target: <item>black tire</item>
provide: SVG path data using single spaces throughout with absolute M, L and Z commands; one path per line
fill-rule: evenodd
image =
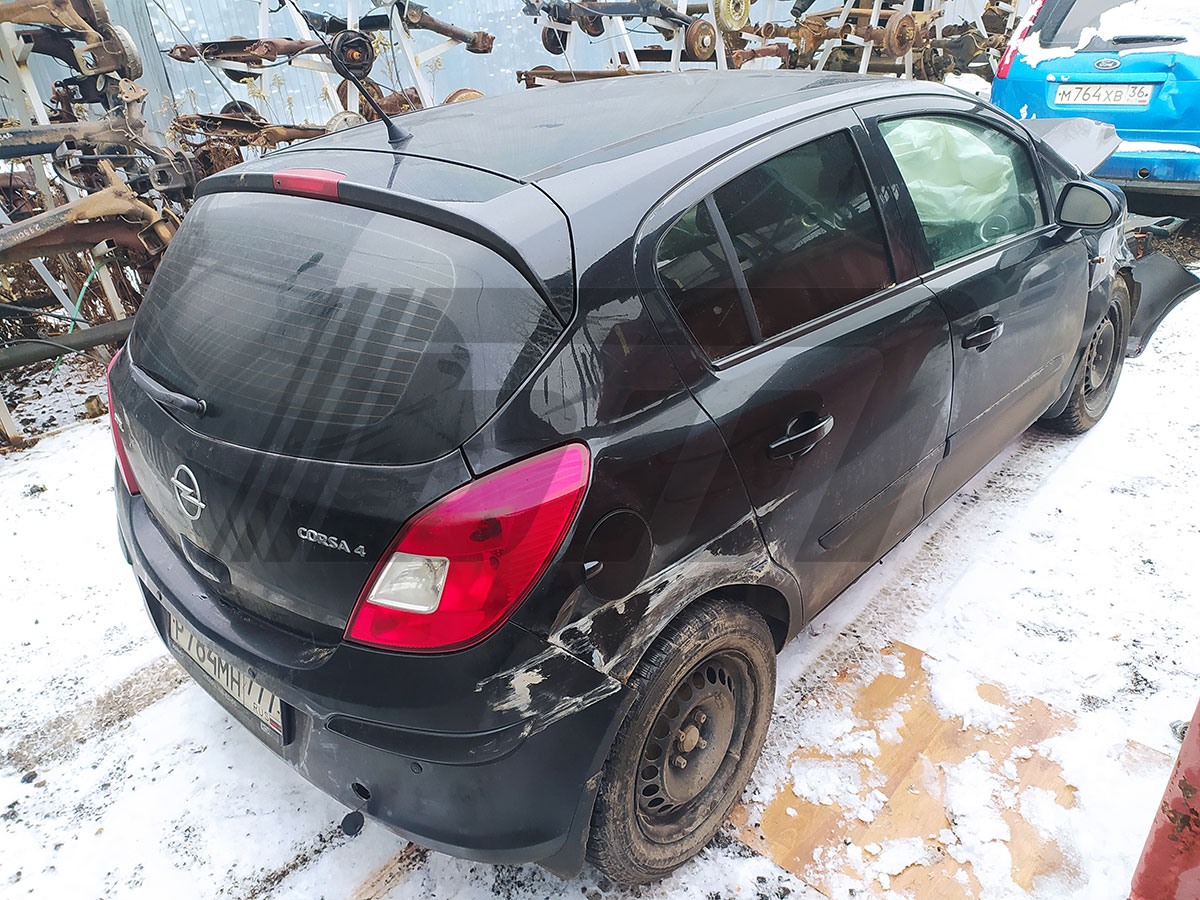
M 1066 434 L 1082 434 L 1098 423 L 1111 403 L 1123 366 L 1130 326 L 1130 296 L 1128 286 L 1123 278 L 1118 277 L 1114 282 L 1107 310 L 1089 341 L 1080 369 L 1070 390 L 1068 404 L 1058 416 L 1040 420 L 1044 426 Z
M 769 627 L 760 615 L 738 603 L 704 598 L 685 610 L 652 645 L 628 682 L 638 696 L 619 731 L 604 769 L 593 814 L 587 852 L 588 861 L 619 884 L 647 883 L 663 877 L 698 853 L 718 831 L 747 784 L 765 741 L 775 690 L 775 647 Z

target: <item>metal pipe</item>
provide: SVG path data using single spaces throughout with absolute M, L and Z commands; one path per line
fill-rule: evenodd
M 38 343 L 19 343 L 6 347 L 0 347 L 0 371 L 33 364 L 63 355 L 63 347 L 77 351 L 83 351 L 105 344 L 121 342 L 127 339 L 135 321 L 131 317 L 110 323 L 106 323 L 65 335 L 59 335 L 49 339 L 54 344 Z
M 431 16 L 424 7 L 410 2 L 404 9 L 403 17 L 409 27 L 430 31 L 463 44 L 470 53 L 490 53 L 494 43 L 494 37 L 486 32 L 473 32 Z

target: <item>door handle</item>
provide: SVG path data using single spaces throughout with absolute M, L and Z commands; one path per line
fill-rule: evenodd
M 961 346 L 965 349 L 976 349 L 983 350 L 1000 337 L 1004 329 L 1004 324 L 989 316 L 984 316 L 975 326 L 975 330 L 963 337 Z
M 801 420 L 796 418 L 788 425 L 788 433 L 770 443 L 767 449 L 768 456 L 772 459 L 793 458 L 804 455 L 810 451 L 833 430 L 834 418 L 830 415 L 826 415 L 815 424 L 792 434 L 792 430 Z

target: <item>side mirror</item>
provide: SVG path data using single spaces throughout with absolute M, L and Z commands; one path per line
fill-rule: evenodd
M 1121 212 L 1121 204 L 1117 197 L 1101 185 L 1090 182 L 1076 181 L 1067 184 L 1058 201 L 1056 213 L 1056 221 L 1060 226 L 1088 230 L 1096 230 L 1106 228 L 1116 222 Z

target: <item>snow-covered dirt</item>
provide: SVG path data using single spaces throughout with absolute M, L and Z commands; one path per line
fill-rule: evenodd
M 87 398 L 94 397 L 106 403 L 105 367 L 91 357 L 77 355 L 65 357 L 57 369 L 52 362 L 10 371 L 0 376 L 0 393 L 26 441 L 71 425 L 80 420 L 96 417 L 85 406 Z M 7 441 L 0 435 L 0 449 L 7 449 Z
M 934 699 L 944 715 L 970 717 L 977 727 L 1003 724 L 973 688 L 981 682 L 997 685 L 1014 701 L 1035 696 L 1075 721 L 1044 748 L 1077 792 L 1073 811 L 1032 807 L 1027 818 L 1053 835 L 1072 863 L 1066 875 L 1015 891 L 1002 864 L 1004 832 L 990 829 L 1007 798 L 966 765 L 954 774 L 955 834 L 962 860 L 983 886 L 982 899 L 1123 897 L 1177 747 L 1168 724 L 1190 717 L 1200 693 L 1200 487 L 1200 350 L 1200 299 L 1194 298 L 1169 317 L 1142 358 L 1127 362 L 1118 396 L 1103 423 L 1079 440 L 1031 430 L 818 618 L 781 655 L 777 710 L 766 751 L 746 796 L 751 813 L 794 779 L 788 760 L 796 746 L 837 733 L 835 676 L 875 658 L 891 640 L 922 649 Z M 169 661 L 145 618 L 136 585 L 117 548 L 112 498 L 112 460 L 107 422 L 101 418 L 46 437 L 31 450 L 0 457 L 0 564 L 3 568 L 0 692 L 0 897 L 375 898 L 693 898 L 820 898 L 817 892 L 741 843 L 731 825 L 699 858 L 659 885 L 625 893 L 591 872 L 565 883 L 533 866 L 500 868 L 463 862 L 415 848 L 370 822 L 359 837 L 345 838 L 336 827 L 345 811 L 277 760 Z M 836 797 L 848 788 L 837 765 L 798 776 L 799 794 Z M 1118 765 L 1131 740 L 1159 752 L 1131 778 Z M 888 872 L 907 848 L 880 841 Z M 862 723 L 884 740 L 889 722 Z

